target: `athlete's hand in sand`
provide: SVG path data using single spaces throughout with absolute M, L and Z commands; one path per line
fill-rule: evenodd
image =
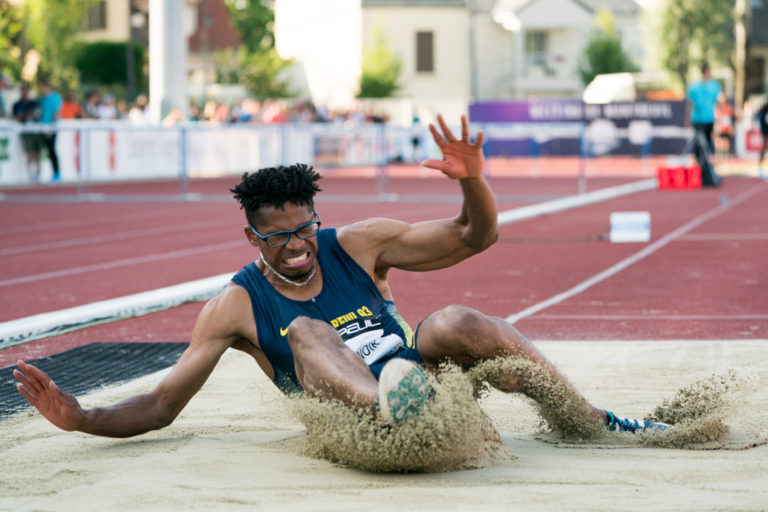
M 483 131 L 478 132 L 477 141 L 470 143 L 468 121 L 465 115 L 461 117 L 462 129 L 462 138 L 457 140 L 445 123 L 441 115 L 437 115 L 437 120 L 442 130 L 442 136 L 432 123 L 429 127 L 435 141 L 443 155 L 443 160 L 431 159 L 422 162 L 423 166 L 442 171 L 447 176 L 453 179 L 476 178 L 482 175 L 484 158 L 482 150 L 483 138 Z
M 17 389 L 29 403 L 36 407 L 43 416 L 56 426 L 66 431 L 75 431 L 83 421 L 84 413 L 78 402 L 74 396 L 60 389 L 44 372 L 32 365 L 26 364 L 22 361 L 17 361 L 17 369 L 13 371 L 14 377 L 18 380 Z

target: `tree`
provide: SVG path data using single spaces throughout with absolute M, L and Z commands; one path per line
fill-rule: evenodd
M 25 0 L 24 5 L 24 38 L 28 44 L 30 49 L 35 49 L 41 56 L 36 78 L 45 77 L 54 88 L 76 88 L 79 79 L 77 70 L 71 65 L 76 34 L 81 30 L 90 1 L 51 0 Z
M 113 85 L 117 84 L 127 87 L 128 82 L 127 67 L 126 63 L 127 55 L 126 47 L 128 43 L 116 41 L 98 41 L 91 43 L 79 43 L 74 46 L 72 59 L 73 65 L 78 69 L 82 81 L 87 84 L 94 85 Z M 133 42 L 131 46 L 134 54 L 134 83 L 138 85 L 140 89 L 147 90 L 148 82 L 144 67 L 146 56 L 145 50 L 140 44 Z
M 281 76 L 281 72 L 293 61 L 280 58 L 275 48 L 275 42 L 273 30 L 274 14 L 272 3 L 265 0 L 225 0 L 233 24 L 244 47 L 234 52 L 234 61 L 237 67 L 233 68 L 231 64 L 233 53 L 229 51 L 220 52 L 216 57 L 217 76 L 222 83 L 238 83 L 244 86 L 248 92 L 258 98 L 285 97 L 293 95 L 287 82 Z
M 598 74 L 628 72 L 635 72 L 639 69 L 628 54 L 624 50 L 621 42 L 615 31 L 612 14 L 606 10 L 600 10 L 595 17 L 595 25 L 583 54 L 579 68 L 579 72 L 583 85 L 588 85 Z
M 690 68 L 702 62 L 706 61 L 712 66 L 729 64 L 733 48 L 733 31 L 734 21 L 732 0 L 709 0 L 705 2 L 697 0 L 667 0 L 663 13 L 661 27 L 659 35 L 662 47 L 662 64 L 678 78 L 686 90 Z
M 363 98 L 383 98 L 392 96 L 399 87 L 398 82 L 402 67 L 402 60 L 389 47 L 382 30 L 377 28 L 373 35 L 373 43 L 370 47 L 366 47 L 363 52 L 362 72 L 358 97 Z
M 271 2 L 264 2 L 260 0 L 225 0 L 232 22 L 242 42 L 250 53 L 274 48 L 274 36 L 272 28 L 274 23 L 274 13 Z
M 290 97 L 295 95 L 285 80 L 280 79 L 280 73 L 286 66 L 286 62 L 291 62 L 280 58 L 275 49 L 257 52 L 249 52 L 245 47 L 235 50 L 227 50 L 219 52 L 215 55 L 215 63 L 218 82 L 224 84 L 241 84 L 249 94 L 260 100 L 271 98 L 281 98 Z
M 0 1 L 0 68 L 4 74 L 10 75 L 14 81 L 20 80 L 21 76 L 23 50 L 24 43 L 23 36 L 23 11 L 18 5 L 7 1 Z

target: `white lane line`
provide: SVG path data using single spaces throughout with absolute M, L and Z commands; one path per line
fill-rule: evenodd
M 163 260 L 210 252 L 236 247 L 246 242 L 244 238 L 240 241 L 235 241 L 209 246 L 188 249 L 140 257 L 82 266 L 37 274 L 22 276 L 0 280 L 0 287 L 9 286 L 48 279 L 80 274 L 153 261 Z M 207 227 L 231 224 L 231 221 L 211 221 L 206 223 L 194 223 L 189 226 L 181 228 L 170 228 L 170 232 L 179 231 L 191 231 L 197 229 L 203 224 Z M 149 229 L 136 231 L 131 235 L 124 238 L 130 238 L 137 236 L 160 234 L 169 230 L 168 228 L 151 228 Z M 99 237 L 86 237 L 79 239 L 83 244 L 91 242 L 95 243 L 123 238 L 121 235 L 117 234 L 115 236 L 109 235 L 103 235 L 106 239 L 95 240 Z M 52 249 L 65 246 L 66 241 L 53 242 L 45 249 Z M 12 252 L 17 248 L 9 248 L 4 250 L 0 249 L 0 255 L 4 255 L 5 251 Z M 408 215 L 413 211 L 418 211 L 424 208 L 417 207 L 405 211 Z M 35 246 L 36 251 L 43 249 Z M 340 222 L 344 224 L 352 220 Z
M 156 219 L 160 214 L 177 212 L 179 210 L 166 209 L 161 211 L 145 212 L 139 213 L 109 216 L 100 215 L 97 217 L 92 217 L 86 220 L 79 219 L 47 222 L 41 220 L 39 224 L 30 224 L 19 226 L 13 226 L 4 228 L 0 228 L 0 235 L 7 235 L 17 233 L 27 233 L 43 231 L 47 231 L 70 228 L 75 228 L 107 224 L 129 220 L 130 221 L 135 221 L 143 219 Z
M 49 325 L 52 318 L 57 322 L 66 326 L 66 330 L 69 331 L 122 318 L 159 310 L 162 306 L 136 304 L 135 296 L 129 296 L 118 299 L 120 307 L 109 301 L 105 301 L 77 306 L 78 315 L 82 314 L 83 318 L 72 318 L 72 309 L 51 312 L 18 319 L 0 324 L 0 347 L 17 344 L 62 332 L 54 325 Z M 655 188 L 655 180 L 644 180 L 632 184 L 604 189 L 591 193 L 578 196 L 576 200 L 564 202 L 560 199 L 548 202 L 553 204 L 535 209 L 528 207 L 521 208 L 523 214 L 514 215 L 515 209 L 499 213 L 499 224 L 503 225 L 528 219 L 541 215 L 613 198 L 618 196 Z M 96 270 L 188 255 L 189 250 L 140 258 L 136 258 L 75 269 L 75 273 L 83 273 Z M 26 282 L 70 275 L 70 271 L 62 271 L 37 275 L 36 279 L 28 279 L 36 276 L 29 276 L 0 282 L 0 286 L 8 286 L 8 281 Z M 184 290 L 190 297 L 196 297 L 211 290 L 200 285 L 203 280 L 180 284 L 176 286 L 190 285 Z M 236 246 L 242 242 L 233 242 L 230 244 L 224 244 L 191 250 L 197 254 L 203 252 Z M 46 332 L 40 331 L 41 316 L 45 316 Z M 212 279 L 219 287 L 221 277 L 215 275 Z M 153 290 L 143 293 L 150 297 L 159 290 Z M 408 212 L 419 211 L 421 208 L 411 208 Z M 130 315 L 125 312 L 131 310 Z M 103 307 L 105 302 L 108 307 Z
M 109 321 L 137 316 L 179 305 L 188 302 L 205 300 L 214 296 L 227 285 L 233 274 L 229 273 L 140 293 L 93 303 L 57 311 L 35 315 L 11 321 L 0 323 L 0 349 L 42 337 L 59 334 Z
M 239 240 L 163 253 L 154 254 L 140 257 L 130 258 L 92 265 L 87 265 L 55 271 L 18 277 L 4 280 L 0 280 L 0 287 L 10 286 L 60 277 L 64 277 L 96 271 L 107 270 L 127 266 L 202 254 L 240 247 L 247 245 L 246 239 Z
M 591 192 L 557 199 L 501 212 L 498 216 L 498 225 L 500 226 L 519 221 L 526 220 L 546 214 L 558 212 L 623 196 L 643 191 L 657 189 L 657 179 L 647 179 L 618 186 L 601 189 Z
M 715 241 L 720 241 L 724 242 L 729 241 L 757 241 L 768 240 L 768 233 L 701 233 L 697 234 L 688 234 L 677 240 L 681 242 L 696 241 L 708 242 Z
M 505 320 L 513 324 L 540 311 L 564 301 L 596 285 L 635 263 L 649 256 L 694 228 L 741 203 L 762 191 L 766 183 L 763 181 L 737 196 L 732 200 L 698 216 L 689 222 L 636 253 L 568 290 L 565 291 L 507 317 Z
M 694 320 L 768 320 L 768 314 L 750 314 L 718 315 L 669 315 L 659 314 L 633 315 L 601 315 L 587 314 L 583 315 L 573 314 L 546 314 L 536 315 L 536 320 L 607 320 L 683 320 L 687 321 Z
M 120 232 L 104 235 L 99 235 L 68 239 L 64 240 L 19 246 L 0 249 L 0 256 L 19 254 L 86 245 L 100 244 L 106 242 L 136 238 L 146 236 L 153 236 L 163 234 L 179 232 L 194 231 L 207 228 L 228 225 L 232 225 L 232 219 L 221 220 L 217 220 L 198 222 L 193 222 L 181 227 L 175 225 L 137 230 Z

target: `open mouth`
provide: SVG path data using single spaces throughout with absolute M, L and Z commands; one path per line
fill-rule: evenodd
M 304 253 L 297 256 L 283 259 L 283 264 L 286 268 L 293 269 L 299 268 L 307 264 L 311 259 L 309 250 Z

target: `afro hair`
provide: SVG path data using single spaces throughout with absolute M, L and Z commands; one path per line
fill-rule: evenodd
M 254 223 L 258 210 L 264 206 L 270 206 L 281 209 L 285 203 L 292 203 L 298 205 L 306 205 L 313 207 L 313 196 L 321 190 L 316 183 L 321 177 L 311 166 L 304 164 L 293 164 L 295 165 L 263 168 L 255 172 L 244 174 L 240 183 L 230 190 L 241 205 L 241 209 L 244 209 L 249 222 Z

